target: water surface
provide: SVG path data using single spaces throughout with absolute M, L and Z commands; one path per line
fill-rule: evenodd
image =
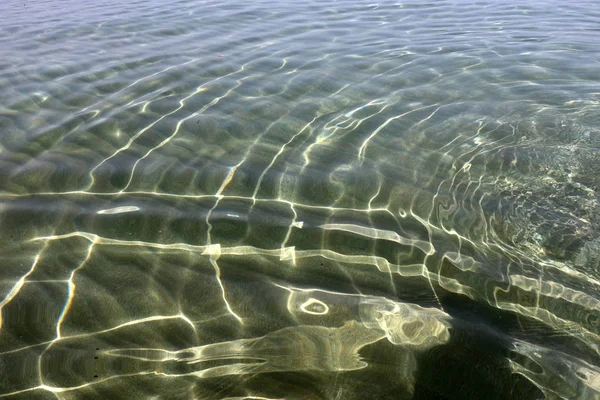
M 0 397 L 33 399 L 600 399 L 600 207 L 598 199 L 600 146 L 600 7 L 594 2 L 469 2 L 249 1 L 9 2 L 0 24 Z

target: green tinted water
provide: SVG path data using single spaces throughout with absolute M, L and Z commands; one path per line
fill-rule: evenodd
M 595 3 L 487 2 L 212 2 L 8 2 L 0 30 L 0 396 L 29 399 L 260 399 L 455 399 L 600 399 L 600 271 L 598 182 L 600 72 L 597 22 L 600 10 Z

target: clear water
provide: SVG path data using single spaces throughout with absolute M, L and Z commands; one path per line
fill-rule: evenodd
M 0 27 L 0 397 L 31 399 L 600 399 L 600 179 L 600 5 L 594 1 L 423 2 L 297 1 L 10 1 L 3 3 Z

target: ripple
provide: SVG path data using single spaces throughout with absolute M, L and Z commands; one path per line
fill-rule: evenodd
M 598 255 L 598 105 L 596 4 L 587 0 L 573 4 L 468 2 L 280 3 L 267 0 L 243 3 L 133 1 L 128 3 L 8 3 L 0 27 L 0 130 L 0 369 L 4 375 L 0 397 L 118 398 L 152 396 L 168 398 L 454 398 L 594 398 L 599 396 Z

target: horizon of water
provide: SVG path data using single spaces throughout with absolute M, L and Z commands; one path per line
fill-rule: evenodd
M 600 158 L 600 6 L 594 2 L 390 1 L 367 3 L 352 1 L 241 1 L 19 2 L 9 0 L 0 21 L 0 398 L 47 399 L 456 399 L 600 399 L 600 219 L 598 165 Z

